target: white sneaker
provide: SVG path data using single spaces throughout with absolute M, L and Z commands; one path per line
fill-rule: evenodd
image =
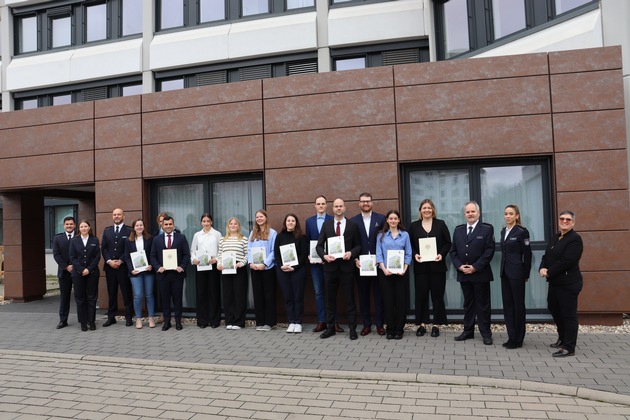
M 292 323 L 290 323 L 286 331 L 288 333 L 294 333 L 295 331 L 295 327 L 296 325 Z
M 269 326 L 269 325 L 265 325 L 261 327 L 261 331 L 266 331 L 264 332 L 271 331 L 272 327 Z
M 232 330 L 233 328 L 233 326 L 231 325 L 227 325 L 226 328 L 228 330 Z
M 240 330 L 241 328 L 241 327 L 237 325 L 233 325 L 232 328 L 232 330 Z
M 263 326 L 256 326 L 256 331 L 263 331 Z
M 294 324 L 294 333 L 302 333 L 302 325 L 300 324 Z

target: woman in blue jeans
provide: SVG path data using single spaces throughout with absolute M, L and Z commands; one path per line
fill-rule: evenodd
M 125 260 L 128 268 L 133 290 L 133 300 L 136 317 L 136 328 L 142 329 L 142 298 L 144 293 L 149 319 L 149 328 L 155 328 L 154 310 L 155 306 L 154 289 L 155 276 L 147 258 L 143 263 L 138 256 L 132 258 L 131 254 L 135 252 L 145 251 L 145 255 L 149 253 L 152 243 L 152 236 L 145 231 L 144 223 L 142 219 L 136 219 L 132 225 L 132 233 L 128 236 L 128 241 L 125 245 Z M 146 268 L 142 271 L 134 269 L 134 259 L 137 265 L 146 265 Z

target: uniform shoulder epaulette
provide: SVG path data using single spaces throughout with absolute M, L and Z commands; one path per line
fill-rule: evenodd
M 455 228 L 455 229 L 462 228 L 466 226 L 466 224 L 459 224 L 461 225 L 457 225 Z
M 481 222 L 481 224 L 489 227 L 493 227 L 493 225 L 489 224 L 491 223 Z

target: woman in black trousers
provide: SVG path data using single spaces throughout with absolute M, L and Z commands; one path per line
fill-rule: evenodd
M 100 258 L 100 248 L 98 239 L 92 235 L 91 226 L 87 220 L 82 220 L 79 224 L 79 234 L 71 240 L 69 254 L 70 260 L 73 266 L 72 275 L 75 299 L 77 307 L 78 322 L 80 323 L 82 331 L 87 331 L 89 326 L 89 330 L 96 330 L 95 323 L 96 306 L 98 294 L 99 270 L 98 265 Z
M 521 347 L 524 339 L 526 327 L 525 298 L 525 286 L 529 276 L 532 260 L 529 231 L 521 225 L 521 217 L 519 208 L 513 204 L 509 204 L 504 211 L 504 217 L 506 225 L 501 232 L 500 244 L 501 248 L 501 264 L 500 273 L 502 292 L 503 311 L 508 337 L 508 341 L 502 344 L 507 349 L 515 349 Z
M 419 206 L 419 220 L 411 223 L 409 230 L 414 259 L 415 312 L 417 329 L 416 336 L 423 336 L 427 333 L 426 325 L 430 322 L 429 299 L 430 294 L 433 306 L 433 326 L 431 332 L 431 337 L 438 337 L 440 333 L 438 325 L 447 325 L 447 319 L 444 299 L 447 267 L 445 259 L 450 250 L 452 241 L 450 233 L 444 221 L 436 218 L 436 211 L 435 206 L 431 199 L 423 199 Z M 419 238 L 435 237 L 438 255 L 434 261 L 423 261 L 419 251 Z
M 552 356 L 557 357 L 574 356 L 579 326 L 577 315 L 578 296 L 582 289 L 583 283 L 582 275 L 578 265 L 583 251 L 583 243 L 581 237 L 573 230 L 575 223 L 575 214 L 571 211 L 562 211 L 559 217 L 559 232 L 549 244 L 542 259 L 539 269 L 541 277 L 546 278 L 548 283 L 548 308 L 556 324 L 558 333 L 558 340 L 550 346 L 558 349 Z

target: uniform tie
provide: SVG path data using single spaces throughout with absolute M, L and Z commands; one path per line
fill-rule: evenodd
M 341 232 L 340 227 L 341 222 L 339 220 L 337 223 L 336 232 L 336 236 L 341 236 Z

